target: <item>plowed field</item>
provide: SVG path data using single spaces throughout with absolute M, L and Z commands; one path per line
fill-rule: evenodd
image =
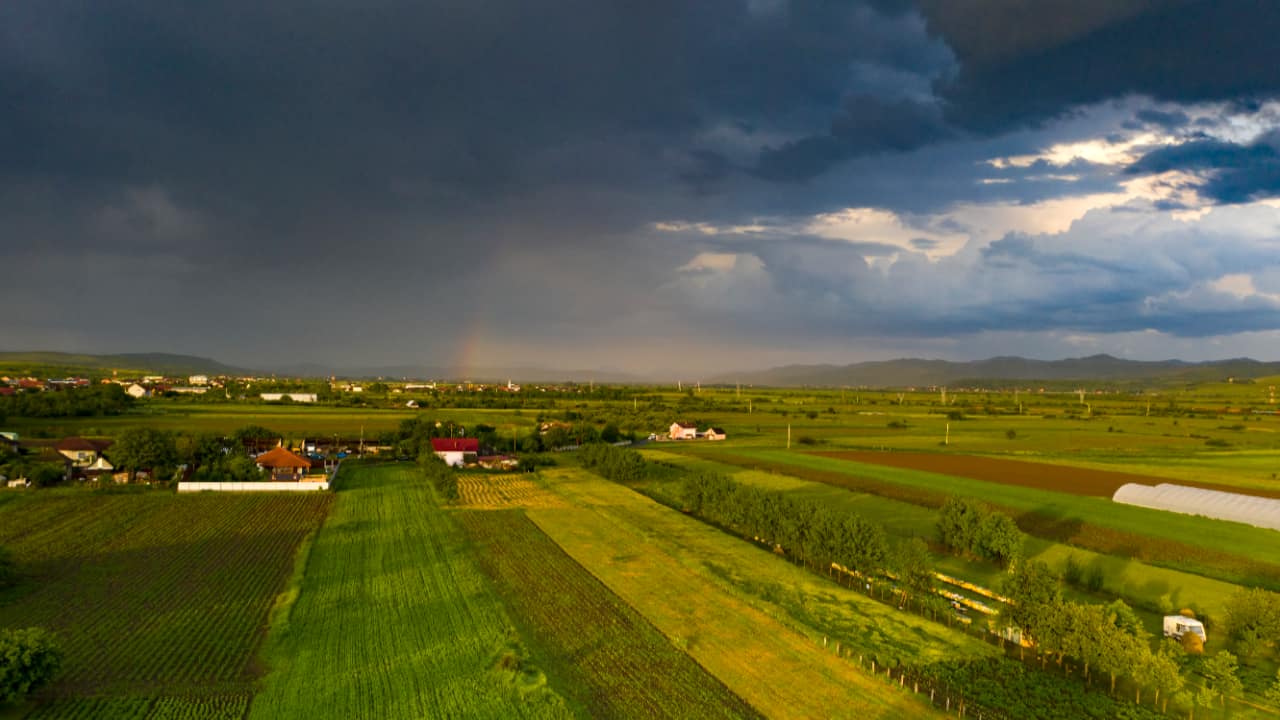
M 1174 480 L 1159 477 L 1025 461 L 967 455 L 900 452 L 844 451 L 815 453 L 822 456 L 858 462 L 955 476 L 1064 493 L 1111 498 L 1118 488 L 1127 483 L 1155 484 L 1169 483 L 1264 497 L 1280 498 L 1280 490 L 1245 488 Z

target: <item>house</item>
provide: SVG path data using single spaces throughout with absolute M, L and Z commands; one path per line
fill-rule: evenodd
M 209 383 L 208 375 L 198 374 L 189 376 L 188 380 L 188 384 L 192 386 L 207 386 Z
M 137 383 L 134 383 L 126 388 L 125 393 L 137 399 L 149 396 L 151 394 L 148 389 Z
M 712 427 L 705 431 L 702 435 L 703 438 L 709 440 L 725 440 L 727 436 L 724 429 Z
M 696 425 L 688 423 L 678 422 L 674 422 L 669 429 L 669 437 L 673 440 L 697 439 L 698 431 Z
M 281 401 L 287 398 L 292 402 L 305 403 L 312 403 L 316 402 L 318 397 L 316 393 L 261 393 L 260 396 L 263 401 L 271 402 L 276 401 Z
M 452 467 L 460 467 L 466 464 L 466 455 L 478 456 L 479 448 L 479 440 L 474 438 L 435 438 L 431 440 L 434 453 Z
M 112 443 L 108 440 L 91 440 L 79 437 L 68 437 L 59 441 L 54 447 L 58 454 L 70 461 L 74 468 L 83 470 L 90 467 Z
M 297 455 L 282 447 L 277 447 L 259 456 L 254 460 L 258 467 L 269 472 L 273 481 L 297 481 L 303 479 L 312 466 L 311 461 Z

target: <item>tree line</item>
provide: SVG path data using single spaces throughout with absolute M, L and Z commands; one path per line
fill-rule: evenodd
M 0 396 L 0 420 L 9 417 L 51 418 L 56 417 L 83 417 L 117 415 L 126 411 L 134 404 L 134 398 L 128 395 L 120 385 L 112 383 L 40 392 L 20 392 L 10 396 Z

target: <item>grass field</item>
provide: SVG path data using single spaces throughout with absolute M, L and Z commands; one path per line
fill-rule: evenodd
M 1164 595 L 1178 608 L 1192 605 L 1215 617 L 1221 617 L 1225 600 L 1241 586 L 1194 574 L 1148 564 L 1128 558 L 1102 554 L 1029 536 L 1024 546 L 1026 558 L 1045 562 L 1058 572 L 1063 572 L 1069 557 L 1085 568 L 1098 567 L 1104 575 L 1103 592 L 1123 597 L 1132 604 L 1154 607 Z M 644 450 L 644 455 L 653 460 L 691 469 L 727 475 L 742 483 L 812 499 L 827 507 L 851 511 L 880 524 L 891 534 L 902 538 L 921 537 L 937 545 L 937 512 L 932 509 L 779 473 L 747 469 L 715 462 L 703 457 L 656 450 Z M 991 562 L 964 559 L 944 552 L 935 552 L 935 565 L 940 571 L 989 588 L 998 588 L 1008 573 Z M 1152 633 L 1161 629 L 1158 612 L 1141 612 Z M 1068 590 L 1068 597 L 1096 602 L 1101 599 Z M 668 487 L 655 489 L 670 495 L 678 489 Z
M 249 718 L 374 719 L 441 717 L 572 717 L 572 711 L 550 687 L 525 649 L 498 597 L 473 560 L 462 531 L 437 507 L 423 474 L 410 464 L 343 466 L 334 510 L 314 541 L 294 604 L 274 621 L 263 657 L 270 670 L 252 704 Z
M 176 495 L 158 492 L 104 495 L 82 490 L 9 494 L 0 507 L 0 543 L 12 549 L 26 574 L 25 581 L 0 596 L 0 627 L 44 626 L 56 632 L 67 657 L 56 682 L 40 696 L 49 703 L 35 708 L 35 717 L 109 717 L 95 708 L 110 707 L 148 719 L 192 714 L 214 716 L 223 707 L 242 715 L 260 671 L 256 659 L 271 608 L 288 581 L 299 544 L 318 527 L 333 499 L 328 495 Z
M 760 716 L 561 550 L 518 510 L 493 511 L 463 511 L 455 514 L 476 544 L 477 558 L 508 604 L 519 627 L 553 677 L 566 679 L 561 692 L 581 706 L 591 718 L 754 718 Z
M 877 648 L 882 660 L 892 657 L 924 662 L 941 657 L 982 657 L 995 651 L 979 641 L 890 608 L 816 577 L 766 552 L 584 471 L 566 468 L 544 472 L 549 488 L 563 497 L 572 507 L 529 509 L 527 515 L 563 549 L 739 695 L 769 717 L 902 717 L 927 713 L 927 707 L 858 669 L 849 659 L 837 657 L 831 649 L 842 637 L 847 651 L 857 646 L 854 641 Z M 788 608 L 805 609 L 807 623 L 793 615 Z M 824 630 L 832 645 L 822 648 Z
M 1280 536 L 1272 531 L 1235 523 L 1117 504 L 1105 499 L 1070 495 L 931 473 L 860 463 L 783 450 L 717 448 L 713 450 L 701 446 L 697 452 L 720 462 L 776 471 L 807 479 L 935 507 L 952 494 L 979 498 L 1015 513 L 1024 530 L 1046 539 L 1216 578 L 1228 582 L 1261 584 L 1274 587 L 1280 582 Z

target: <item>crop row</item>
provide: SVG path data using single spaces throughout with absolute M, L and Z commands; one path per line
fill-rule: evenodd
M 531 506 L 540 507 L 556 503 L 553 496 L 526 476 L 476 475 L 465 475 L 459 477 L 459 491 L 462 504 L 476 507 L 491 508 L 518 506 L 527 507 Z
M 249 713 L 254 718 L 340 718 L 344 720 L 440 717 L 566 717 L 570 714 L 559 697 L 539 687 L 520 689 L 514 671 L 498 662 L 504 648 L 511 640 L 510 621 L 472 559 L 462 532 L 436 504 L 423 472 L 411 465 L 345 465 L 335 510 L 312 545 L 298 598 L 283 626 L 273 628 L 263 657 L 272 668 Z
M 0 510 L 0 527 L 25 526 L 28 534 L 9 537 L 9 545 L 30 577 L 18 591 L 16 600 L 0 608 L 0 626 L 41 625 L 56 631 L 66 653 L 64 668 L 54 689 L 56 695 L 108 692 L 177 692 L 187 688 L 240 683 L 252 679 L 251 664 L 272 604 L 290 573 L 299 542 L 319 525 L 331 500 L 330 496 L 177 496 L 159 493 L 102 497 L 81 492 L 78 496 L 51 496 L 49 503 L 24 503 L 21 514 L 9 505 Z
M 572 677 L 572 686 L 592 717 L 756 717 L 754 710 L 672 644 L 646 620 L 578 564 L 519 511 L 465 512 L 457 514 L 470 536 L 481 547 L 480 562 L 545 655 L 545 659 L 560 677 Z
M 44 704 L 26 716 L 26 720 L 96 720 L 109 717 L 113 720 L 241 720 L 249 706 L 250 696 L 246 693 L 233 695 L 206 697 L 144 697 L 76 698 L 60 700 Z

